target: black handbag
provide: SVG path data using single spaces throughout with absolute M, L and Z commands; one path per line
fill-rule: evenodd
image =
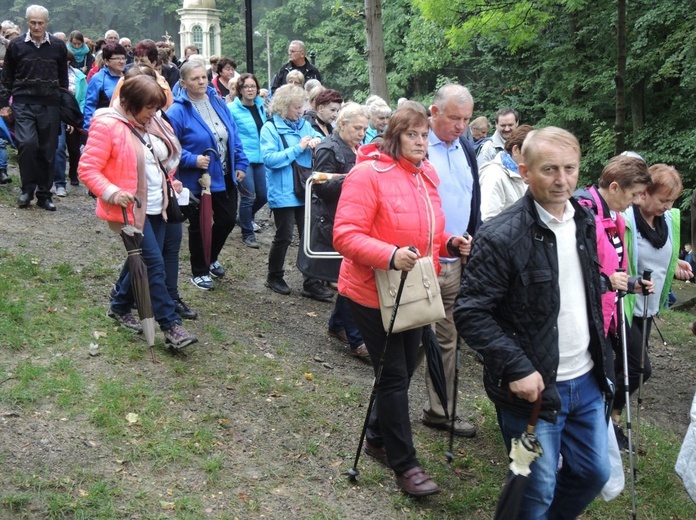
M 296 196 L 302 200 L 304 199 L 306 191 L 306 184 L 313 172 L 313 168 L 303 166 L 297 163 L 297 161 L 293 161 L 291 164 L 293 173 L 293 189 Z M 279 133 L 282 142 L 285 149 L 287 149 L 288 145 L 284 135 Z
M 164 166 L 154 153 L 150 144 L 145 141 L 142 137 L 131 125 L 126 123 L 126 125 L 131 131 L 153 154 L 165 178 L 168 201 L 166 211 L 167 219 L 167 223 L 181 223 L 185 221 L 186 217 L 183 213 L 179 204 L 171 182 Z
M 79 107 L 79 105 L 74 95 L 69 90 L 62 88 L 59 89 L 60 95 L 60 118 L 61 122 L 78 129 L 83 127 L 84 122 L 83 115 Z

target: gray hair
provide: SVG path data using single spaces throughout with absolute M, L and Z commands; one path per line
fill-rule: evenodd
M 25 15 L 25 19 L 29 18 L 31 12 L 33 12 L 40 13 L 45 16 L 46 20 L 50 19 L 49 18 L 49 12 L 45 7 L 38 5 L 34 4 L 27 7 L 26 10 Z
M 197 61 L 188 61 L 183 64 L 180 70 L 180 80 L 187 80 L 192 73 L 194 69 L 201 68 L 205 70 L 205 65 Z
M 314 78 L 306 81 L 304 86 L 305 90 L 309 93 L 314 89 L 322 86 L 321 82 L 318 79 Z
M 341 109 L 338 114 L 335 124 L 336 131 L 337 131 L 344 126 L 350 123 L 354 117 L 363 117 L 369 120 L 370 115 L 367 107 L 354 102 L 347 102 Z
M 458 105 L 472 105 L 473 107 L 474 101 L 469 89 L 459 84 L 450 83 L 443 86 L 437 91 L 433 99 L 433 105 L 438 107 L 439 110 L 444 110 L 446 104 L 452 102 Z
M 306 47 L 303 41 L 299 40 L 294 40 L 290 42 L 290 45 L 295 45 L 299 47 L 301 52 L 306 53 Z
M 303 104 L 305 99 L 305 92 L 303 88 L 292 84 L 286 84 L 277 89 L 272 98 L 269 110 L 270 114 L 278 114 L 282 119 L 286 118 L 291 105 L 296 104 L 296 105 Z

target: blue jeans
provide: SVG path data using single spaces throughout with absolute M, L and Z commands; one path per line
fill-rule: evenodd
M 66 187 L 66 166 L 67 162 L 66 143 L 66 127 L 65 123 L 61 123 L 60 132 L 58 139 L 58 145 L 55 152 L 53 181 L 57 187 Z
M 8 142 L 4 139 L 0 138 L 0 170 L 7 170 L 8 163 L 7 158 L 7 148 Z
M 335 305 L 329 318 L 328 327 L 331 331 L 339 332 L 344 330 L 351 349 L 355 349 L 364 343 L 363 339 L 351 314 L 349 306 L 349 300 L 345 296 L 338 294 L 336 300 Z
M 267 191 L 265 173 L 265 167 L 263 163 L 251 163 L 248 168 L 246 174 L 239 187 L 240 198 L 239 215 L 239 224 L 241 228 L 243 239 L 254 235 L 253 226 L 252 222 L 255 215 L 267 202 Z
M 556 383 L 562 405 L 555 425 L 540 419 L 537 424 L 535 433 L 544 450 L 543 455 L 531 464 L 531 473 L 517 520 L 576 519 L 600 492 L 609 477 L 609 462 L 607 440 L 607 426 L 602 395 L 594 374 L 590 372 L 575 379 Z M 509 453 L 511 438 L 518 437 L 526 428 L 529 418 L 511 413 L 498 405 L 497 409 L 499 424 Z M 562 469 L 557 470 L 560 453 L 563 457 Z
M 175 309 L 175 305 L 166 285 L 166 263 L 163 257 L 163 249 L 168 225 L 160 215 L 148 215 L 145 221 L 142 244 L 142 256 L 146 264 L 151 299 L 154 315 L 162 330 L 168 330 L 176 323 L 181 325 L 181 320 Z M 116 294 L 111 304 L 111 309 L 118 314 L 122 315 L 131 312 L 132 303 L 134 300 L 128 263 L 126 261 L 116 284 Z

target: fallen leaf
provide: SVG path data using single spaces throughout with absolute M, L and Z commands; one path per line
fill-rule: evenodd
M 310 381 L 314 379 L 314 377 L 312 373 L 306 372 L 304 374 L 305 379 L 310 380 Z
M 102 337 L 106 337 L 107 335 L 107 333 L 103 331 L 95 330 L 92 335 L 97 340 L 98 340 Z
M 266 352 L 268 353 L 264 353 L 264 356 L 270 359 L 274 359 L 275 357 L 272 353 Z
M 237 496 L 239 500 L 245 503 L 248 503 L 250 500 L 250 498 L 248 494 L 244 492 L 239 492 Z
M 128 413 L 126 417 L 126 419 L 130 424 L 134 424 L 138 422 L 139 421 L 139 417 L 138 414 L 134 413 Z
M 78 493 L 80 497 L 85 497 L 89 496 L 89 493 L 86 491 L 82 489 L 80 489 L 79 488 Z
M 313 318 L 317 316 L 317 313 L 313 311 L 306 313 L 308 317 L 312 317 Z
M 169 510 L 174 510 L 175 508 L 175 504 L 172 502 L 160 501 L 160 505 L 162 509 Z

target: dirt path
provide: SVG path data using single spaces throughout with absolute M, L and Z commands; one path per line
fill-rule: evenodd
M 188 283 L 188 262 L 182 250 L 180 286 L 185 299 L 201 314 L 201 319 L 187 324 L 202 340 L 186 362 L 186 377 L 199 378 L 187 403 L 171 403 L 171 412 L 186 420 L 204 407 L 234 422 L 234 427 L 219 435 L 229 462 L 222 475 L 240 482 L 230 488 L 241 502 L 248 489 L 261 488 L 266 496 L 257 513 L 268 518 L 311 518 L 302 506 L 314 500 L 336 500 L 336 518 L 407 518 L 410 513 L 384 498 L 394 494 L 393 482 L 380 471 L 376 482 L 347 492 L 336 482 L 338 455 L 352 452 L 362 420 L 353 409 L 336 398 L 331 419 L 317 426 L 317 434 L 325 438 L 312 456 L 308 456 L 305 442 L 290 430 L 299 405 L 263 395 L 242 402 L 235 397 L 234 383 L 225 389 L 205 381 L 205 375 L 226 369 L 234 382 L 250 375 L 235 373 L 235 356 L 263 356 L 284 353 L 289 373 L 303 370 L 331 378 L 347 390 L 366 395 L 372 379 L 371 370 L 326 336 L 326 322 L 331 306 L 298 297 L 302 277 L 293 268 L 287 280 L 294 292 L 291 297 L 280 297 L 263 286 L 272 231 L 265 209 L 258 220 L 265 228 L 257 237 L 262 249 L 256 251 L 243 246 L 236 228 L 220 258 L 229 273 L 214 293 L 203 293 Z M 0 462 L 28 472 L 51 471 L 51 466 L 72 467 L 87 465 L 94 471 L 120 475 L 124 488 L 141 493 L 161 493 L 168 488 L 200 491 L 207 518 L 224 518 L 225 508 L 206 496 L 205 476 L 195 472 L 160 475 L 155 464 L 124 468 L 119 461 L 126 457 L 111 445 L 99 441 L 100 434 L 84 414 L 68 422 L 60 422 L 49 404 L 26 416 L 10 403 L 0 403 Z M 58 209 L 54 214 L 34 207 L 22 211 L 13 204 L 19 194 L 15 168 L 15 182 L 0 188 L 5 195 L 0 204 L 0 248 L 27 255 L 44 265 L 68 263 L 78 271 L 97 262 L 116 274 L 123 260 L 122 241 L 94 216 L 94 203 L 81 188 L 70 187 L 67 199 L 54 198 Z M 652 343 L 653 379 L 646 385 L 643 418 L 680 434 L 688 423 L 689 404 L 696 388 L 696 369 L 680 345 Z M 75 358 L 86 378 L 134 377 L 154 385 L 176 385 L 178 374 L 142 363 L 130 366 L 111 366 L 104 355 L 94 360 L 82 355 Z M 479 366 L 466 351 L 461 388 L 464 403 L 483 396 Z M 107 306 L 108 280 L 94 280 L 84 296 L 84 306 Z M 417 432 L 424 430 L 418 421 L 425 388 L 420 370 L 412 383 L 412 421 Z M 0 363 L 13 367 L 23 355 L 0 352 Z M 499 460 L 501 450 L 496 446 L 491 457 Z M 297 253 L 294 246 L 287 255 L 290 260 Z M 304 484 L 292 484 L 299 473 Z M 436 504 L 430 514 L 438 517 Z

